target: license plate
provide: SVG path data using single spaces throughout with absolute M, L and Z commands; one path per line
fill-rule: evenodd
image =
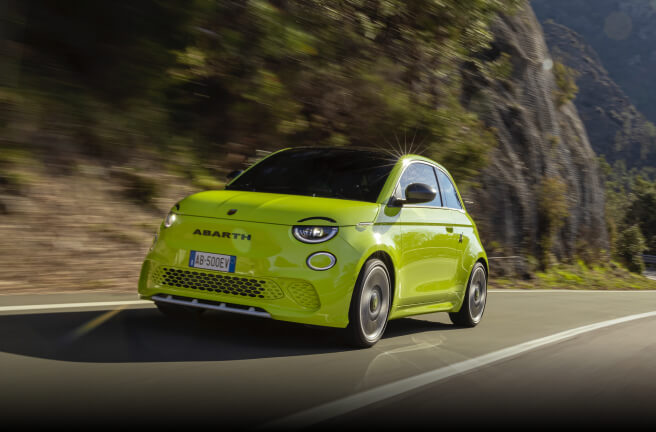
M 190 251 L 189 266 L 195 268 L 199 268 L 218 271 L 234 273 L 236 262 L 236 256 L 233 256 L 195 251 Z

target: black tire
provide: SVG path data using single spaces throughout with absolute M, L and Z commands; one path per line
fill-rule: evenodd
M 157 302 L 156 300 L 155 304 L 159 311 L 168 317 L 176 319 L 198 319 L 205 310 L 202 308 L 180 305 L 164 302 Z
M 454 324 L 461 327 L 474 327 L 479 324 L 482 318 L 485 308 L 487 296 L 487 275 L 483 263 L 477 262 L 473 268 L 469 278 L 468 285 L 464 297 L 462 306 L 459 312 L 455 312 L 449 313 L 449 317 Z
M 364 265 L 359 275 L 355 286 L 349 311 L 349 324 L 345 330 L 346 342 L 351 346 L 358 348 L 368 348 L 376 344 L 385 332 L 391 306 L 391 279 L 387 268 L 383 261 L 376 259 L 370 259 Z M 365 328 L 373 330 L 368 333 Z

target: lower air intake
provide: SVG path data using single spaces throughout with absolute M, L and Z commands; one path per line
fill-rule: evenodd
M 186 289 L 194 291 L 201 291 L 219 294 L 270 300 L 282 298 L 284 295 L 279 286 L 271 280 L 259 278 L 247 278 L 214 273 L 169 267 L 158 267 L 154 274 L 153 280 L 156 285 L 181 289 Z

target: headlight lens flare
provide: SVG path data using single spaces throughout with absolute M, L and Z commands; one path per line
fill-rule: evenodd
M 164 222 L 164 226 L 167 228 L 171 227 L 175 222 L 177 220 L 177 216 L 175 213 L 171 212 L 167 215 L 167 216 Z

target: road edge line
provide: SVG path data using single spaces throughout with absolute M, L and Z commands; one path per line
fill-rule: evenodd
M 583 289 L 579 290 L 575 289 L 488 289 L 488 293 L 650 293 L 655 294 L 656 290 L 605 290 Z
M 133 301 L 118 301 L 96 302 L 73 303 L 59 304 L 23 305 L 11 306 L 0 306 L 0 312 L 28 311 L 35 310 L 60 309 L 69 308 L 101 307 L 115 306 L 144 305 L 153 304 L 153 302 L 145 300 L 135 300 Z

